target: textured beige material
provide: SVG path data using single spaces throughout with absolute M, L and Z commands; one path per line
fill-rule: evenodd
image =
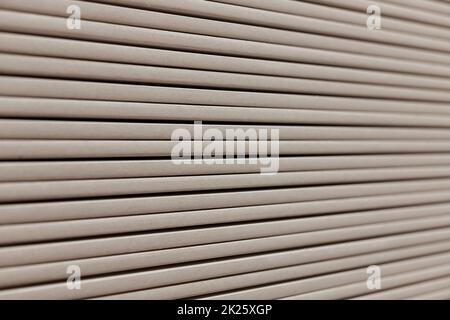
M 377 293 L 359 297 L 355 300 L 372 300 L 405 299 L 413 297 L 416 295 L 426 294 L 427 293 L 436 291 L 438 292 L 442 289 L 446 289 L 450 281 L 450 277 L 446 277 L 435 280 L 427 281 L 422 283 L 409 285 L 410 286 L 401 287 L 396 289 L 388 290 L 382 293 Z
M 41 3 L 39 12 L 53 16 L 66 16 L 65 10 L 69 4 L 78 4 L 90 21 L 98 21 L 110 23 L 114 21 L 121 25 L 126 25 L 199 34 L 236 39 L 250 40 L 267 43 L 283 44 L 301 47 L 306 47 L 347 52 L 355 52 L 354 47 L 358 48 L 357 53 L 398 58 L 408 57 L 413 60 L 432 62 L 438 61 L 443 63 L 448 62 L 448 56 L 437 52 L 426 52 L 422 50 L 401 48 L 389 45 L 374 45 L 369 42 L 352 40 L 321 35 L 288 31 L 282 31 L 277 29 L 261 28 L 260 25 L 266 23 L 268 18 L 261 20 L 262 12 L 267 15 L 267 11 L 258 11 L 250 10 L 254 19 L 256 19 L 258 27 L 254 26 L 192 18 L 149 11 L 131 10 L 77 1 L 64 1 L 46 0 Z M 27 10 L 32 4 L 10 0 L 2 2 L 0 8 Z M 206 6 L 213 6 L 213 12 L 224 12 L 224 7 L 219 4 L 211 3 Z M 296 18 L 303 19 L 300 17 L 283 15 L 281 18 L 278 14 L 276 21 Z M 196 10 L 202 7 L 206 2 L 197 0 L 195 4 Z M 247 11 L 245 17 L 240 16 L 237 21 L 246 20 L 251 16 Z M 308 23 L 313 23 L 313 26 L 325 20 L 308 21 Z M 234 14 L 239 13 L 247 8 L 238 8 L 238 11 L 232 10 Z M 295 21 L 295 25 L 291 24 L 290 27 L 297 27 L 300 21 Z M 421 26 L 414 25 L 413 29 L 422 30 Z M 358 33 L 365 30 L 358 26 Z M 365 33 L 363 37 L 369 37 L 371 33 Z M 302 21 L 303 29 L 306 23 Z M 169 7 L 173 5 L 171 0 Z M 440 39 L 441 43 L 446 43 Z M 330 28 L 329 32 L 334 31 Z
M 383 72 L 371 70 L 351 69 L 339 67 L 315 65 L 264 60 L 264 61 L 246 58 L 204 54 L 128 46 L 121 46 L 112 44 L 35 36 L 0 33 L 0 50 L 3 52 L 57 57 L 72 58 L 124 63 L 186 68 L 193 69 L 222 71 L 280 76 L 344 81 L 418 87 L 448 89 L 450 85 L 446 79 L 432 77 L 420 75 L 397 74 L 393 72 Z
M 161 104 L 149 103 L 136 103 L 113 101 L 105 101 L 4 97 L 0 98 L 0 113 L 5 117 L 58 118 L 75 118 L 153 120 L 186 120 L 193 121 L 199 119 L 206 121 L 244 122 L 302 124 L 322 124 L 368 126 L 385 126 L 450 127 L 449 109 L 443 104 L 418 103 L 350 98 L 342 98 L 318 96 L 301 96 L 264 94 L 254 95 L 248 92 L 236 92 L 232 94 L 222 91 L 214 91 L 214 98 L 216 105 L 209 105 L 208 90 L 188 90 L 178 89 L 174 90 L 162 87 L 157 90 L 148 89 L 152 94 L 148 99 L 162 102 Z M 194 104 L 175 104 L 185 99 Z
M 170 160 L 122 160 L 118 161 L 108 160 L 80 161 L 7 161 L 0 163 L 0 174 L 1 182 L 82 180 L 116 178 L 127 178 L 201 175 L 243 173 L 256 173 L 260 171 L 259 166 L 250 164 L 216 165 L 207 166 L 175 165 Z M 425 155 L 415 154 L 395 155 L 363 156 L 352 155 L 348 156 L 328 156 L 296 157 L 280 158 L 280 172 L 357 169 L 368 168 L 400 168 L 405 169 L 412 166 L 445 166 L 450 165 L 450 154 L 429 154 Z M 76 134 L 84 134 L 79 130 Z
M 265 210 L 259 209 L 261 211 L 252 215 L 248 212 L 244 215 L 230 214 L 220 219 L 217 217 L 217 213 L 207 211 L 203 216 L 199 211 L 195 217 L 190 216 L 186 217 L 187 214 L 179 213 L 172 215 L 172 221 L 170 215 L 161 217 L 145 216 L 134 216 L 123 218 L 92 219 L 61 222 L 54 222 L 34 224 L 25 224 L 5 226 L 0 227 L 0 245 L 13 244 L 48 240 L 65 239 L 88 236 L 115 234 L 182 227 L 207 225 L 216 222 L 236 222 L 250 220 L 257 218 L 264 219 L 275 218 L 263 214 Z M 279 233 L 293 233 L 349 226 L 392 221 L 447 214 L 450 204 L 444 204 L 428 205 L 395 209 L 388 209 L 364 212 L 356 212 L 348 214 L 330 215 L 326 217 L 320 217 L 282 220 L 274 222 L 255 223 L 246 225 L 240 225 L 239 228 L 249 228 L 249 234 L 258 230 L 272 229 Z M 201 234 L 201 230 L 195 233 Z
M 244 272 L 248 272 L 308 263 L 323 260 L 328 268 L 345 267 L 348 259 L 344 259 L 343 264 L 330 264 L 325 260 L 355 255 L 356 260 L 365 259 L 364 254 L 374 252 L 383 251 L 375 257 L 383 256 L 389 259 L 393 257 L 414 256 L 426 253 L 439 252 L 449 247 L 449 229 L 419 232 L 412 234 L 400 235 L 376 239 L 355 241 L 350 243 L 337 244 L 301 249 L 297 249 L 265 254 L 261 253 L 266 249 L 274 248 L 281 243 L 276 241 L 272 246 L 266 242 L 266 246 L 254 246 L 259 240 L 247 240 L 180 248 L 101 257 L 85 259 L 10 267 L 0 269 L 1 279 L 1 288 L 20 284 L 64 279 L 67 275 L 65 272 L 68 265 L 78 265 L 84 270 L 86 275 L 91 275 L 131 270 L 146 267 L 154 267 L 172 264 L 202 260 L 231 257 L 223 261 L 225 266 L 239 265 L 245 267 Z M 258 254 L 245 257 L 234 257 L 243 253 Z M 184 297 L 189 297 L 189 292 L 179 292 Z M 398 250 L 394 250 L 393 256 L 389 251 L 397 248 L 405 248 Z M 413 250 L 407 246 L 414 246 Z
M 385 208 L 390 206 L 397 206 L 439 202 L 444 202 L 448 200 L 448 191 L 439 190 L 448 186 L 449 180 L 434 180 L 394 182 L 316 187 L 278 189 L 276 195 L 270 190 L 239 191 L 216 193 L 202 193 L 191 195 L 171 195 L 135 198 L 98 199 L 90 200 L 43 202 L 19 204 L 5 204 L 0 207 L 0 222 L 5 223 L 68 220 L 78 219 L 159 213 L 193 210 L 223 208 L 233 208 L 242 206 L 284 204 L 289 207 L 292 203 L 297 202 L 304 208 L 309 208 L 317 213 L 338 212 L 355 210 Z M 368 196 L 383 195 L 375 197 Z
M 105 238 L 41 244 L 24 245 L 1 248 L 0 251 L 2 258 L 0 265 L 4 266 L 57 261 L 120 254 L 131 252 L 158 250 L 187 246 L 249 239 L 253 238 L 260 239 L 259 243 L 271 242 L 272 247 L 277 239 L 282 243 L 281 248 L 289 248 L 298 247 L 300 242 L 303 247 L 345 241 L 364 239 L 368 237 L 377 237 L 450 226 L 450 218 L 445 216 L 435 216 L 437 217 L 412 219 L 403 221 L 388 222 L 326 230 L 278 235 L 276 230 L 252 230 L 247 225 L 232 227 L 221 227 L 206 229 L 199 229 L 153 233 L 131 236 L 122 236 Z
M 346 83 L 315 80 L 308 80 L 265 76 L 224 73 L 209 71 L 196 71 L 188 69 L 177 69 L 154 67 L 149 67 L 121 64 L 114 64 L 102 62 L 89 62 L 65 59 L 26 57 L 15 55 L 0 54 L 0 67 L 5 73 L 15 75 L 23 75 L 28 74 L 38 77 L 51 77 L 60 78 L 71 73 L 71 78 L 87 80 L 108 81 L 116 80 L 127 83 L 164 84 L 179 86 L 206 87 L 214 87 L 245 90 L 258 90 L 270 92 L 293 93 L 306 93 L 327 95 L 403 99 L 450 102 L 450 94 L 446 91 L 420 89 L 400 88 L 389 86 Z M 450 88 L 447 83 L 446 89 Z
M 381 9 L 387 16 L 410 20 L 423 22 L 428 24 L 446 26 L 446 27 L 450 26 L 450 22 L 448 20 L 448 16 L 442 13 L 428 12 L 404 4 L 400 6 L 396 4 L 384 3 L 382 1 L 378 3 Z M 365 11 L 369 5 L 373 3 L 367 0 L 348 0 L 344 1 L 336 0 L 307 0 L 307 2 L 318 3 L 331 6 L 346 8 L 358 11 Z
M 0 185 L 0 203 L 27 201 L 54 200 L 63 199 L 99 197 L 142 194 L 153 194 L 174 192 L 201 191 L 229 189 L 239 189 L 273 187 L 285 187 L 329 184 L 386 181 L 431 178 L 450 178 L 450 166 L 417 167 L 386 169 L 363 169 L 320 171 L 297 172 L 279 173 L 275 175 L 247 174 L 234 174 L 214 176 L 145 178 L 131 179 L 105 179 L 97 180 L 93 179 L 80 181 L 76 180 L 60 181 L 4 183 Z
M 268 0 L 253 1 L 251 0 L 212 0 L 218 2 L 239 5 L 271 11 L 281 12 L 291 14 L 341 22 L 345 22 L 356 25 L 365 25 L 367 20 L 367 16 L 364 11 L 351 11 L 338 8 L 323 6 L 302 1 L 280 0 L 275 2 Z M 445 39 L 449 38 L 448 32 L 445 28 L 415 23 L 398 19 L 393 19 L 389 17 L 384 17 L 383 22 L 383 29 L 399 31 L 407 33 L 424 35 L 434 37 L 441 37 Z M 412 0 L 394 0 L 391 2 L 402 1 L 406 4 L 418 5 L 418 1 Z M 430 6 L 439 7 L 439 9 L 448 11 L 448 7 L 444 6 L 440 6 L 432 2 Z M 424 1 L 425 5 L 421 3 L 423 7 L 427 8 L 430 1 Z M 382 3 L 387 1 L 376 1 Z
M 47 299 L 54 299 L 58 297 L 71 298 L 87 298 L 119 292 L 138 290 L 148 287 L 160 286 L 176 282 L 188 282 L 200 278 L 210 277 L 232 272 L 230 269 L 221 271 L 217 268 L 199 265 L 199 267 L 187 267 L 186 272 L 170 272 L 171 276 L 163 276 L 157 271 L 148 271 L 133 273 L 125 275 L 114 275 L 93 280 L 87 280 L 84 282 L 85 288 L 82 290 L 67 290 L 66 283 L 59 283 L 47 285 L 39 285 L 28 288 L 6 290 L 0 293 L 1 299 L 9 299 L 19 297 L 31 299 L 39 297 Z M 383 267 L 385 275 L 396 274 L 403 272 L 410 276 L 407 272 L 411 270 L 424 269 L 418 272 L 424 279 L 429 279 L 437 275 L 448 275 L 450 272 L 449 264 L 450 258 L 448 253 L 429 257 L 413 259 L 395 263 L 387 264 Z M 314 278 L 304 281 L 312 284 L 308 286 L 297 286 L 297 291 L 315 289 L 329 285 L 339 285 L 339 284 L 366 278 L 366 268 L 360 270 L 338 273 L 336 275 Z M 282 291 L 281 289 L 271 291 L 271 295 L 289 292 L 284 287 Z M 330 281 L 322 281 L 330 277 Z M 225 295 L 220 298 L 224 299 L 228 296 Z M 443 266 L 435 267 L 440 264 Z
M 445 3 L 441 3 L 437 1 L 417 0 L 384 0 L 380 2 L 384 2 L 389 3 L 400 5 L 404 5 L 407 4 L 411 6 L 430 11 L 440 13 L 450 14 L 450 8 Z
M 361 68 L 373 69 L 441 76 L 448 76 L 450 72 L 449 67 L 422 62 L 408 61 L 403 60 L 405 53 L 395 55 L 396 59 L 391 58 L 325 50 L 242 40 L 231 38 L 225 38 L 162 30 L 109 24 L 91 21 L 84 21 L 83 28 L 76 33 L 66 28 L 66 19 L 55 17 L 0 10 L 0 26 L 2 31 L 27 33 L 71 38 L 124 44 L 135 45 L 192 51 L 196 51 L 275 60 L 334 65 Z M 448 54 L 443 62 L 448 64 Z M 442 41 L 448 46 L 448 42 Z
M 383 272 L 389 276 L 384 277 L 384 289 L 386 290 L 401 286 L 402 286 L 417 282 L 424 281 L 448 275 L 450 272 L 450 265 L 446 264 L 436 267 L 423 269 L 418 271 L 406 272 L 403 271 L 401 275 L 390 275 L 385 271 Z M 360 282 L 343 286 L 325 290 L 321 290 L 307 294 L 297 295 L 287 299 L 312 300 L 324 300 L 350 298 L 352 296 L 371 292 L 370 291 L 363 282 Z M 408 293 L 399 293 L 399 289 L 395 290 L 387 291 L 382 294 L 367 297 L 367 299 L 374 299 L 378 296 L 382 299 L 383 295 L 387 299 L 396 299 L 407 298 Z M 416 292 L 417 288 L 408 288 L 406 291 L 412 294 Z M 442 289 L 439 285 L 437 289 Z
M 361 299 L 450 299 L 450 1 L 421 0 L 92 0 L 0 0 L 0 299 Z M 213 140 L 221 140 L 229 133 L 236 136 L 220 146 L 222 151 L 245 150 L 225 163 L 203 161 L 218 157 L 205 151 Z M 181 164 L 172 160 L 180 147 L 202 153 L 202 159 Z M 380 29 L 370 29 L 371 4 L 381 8 Z M 371 270 L 380 270 L 380 289 L 370 289 Z M 262 143 L 269 136 L 268 152 L 252 148 L 255 141 Z M 264 163 L 276 164 L 276 171 L 264 174 Z M 80 275 L 81 290 L 70 290 Z
M 362 265 L 367 265 L 374 261 L 380 262 L 387 261 L 394 258 L 406 258 L 415 254 L 418 254 L 421 250 L 428 249 L 430 253 L 434 250 L 445 249 L 441 242 L 436 244 L 421 246 L 413 249 L 409 248 L 385 251 L 381 253 L 364 254 L 359 256 L 306 264 L 295 266 L 250 273 L 208 280 L 199 281 L 183 284 L 114 295 L 103 297 L 101 299 L 177 299 L 214 293 L 217 287 L 225 288 L 229 290 L 241 288 L 245 286 L 249 286 L 261 285 L 276 281 L 280 281 L 304 277 L 310 277 L 319 274 L 341 270 Z
M 288 297 L 292 299 L 330 299 L 349 298 L 353 295 L 369 292 L 369 290 L 366 286 L 366 281 L 367 277 L 366 268 L 359 269 L 322 276 L 314 277 L 308 279 L 282 283 L 270 286 L 233 293 L 212 296 L 205 299 L 220 299 L 224 300 L 235 299 L 242 297 L 250 297 L 253 299 L 276 299 Z M 449 253 L 445 253 L 439 255 L 380 265 L 387 281 L 391 282 L 393 286 L 412 283 L 423 280 L 429 280 L 441 276 L 447 276 L 450 272 Z
M 408 297 L 407 300 L 449 300 L 450 298 L 450 290 L 446 289 L 442 289 L 444 290 L 435 291 L 421 295 L 414 296 L 412 297 Z

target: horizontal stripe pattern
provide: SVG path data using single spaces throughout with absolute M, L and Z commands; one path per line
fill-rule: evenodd
M 305 0 L 211 0 L 41 0 L 38 4 L 23 0 L 0 1 L 0 299 L 201 299 L 280 299 L 291 300 L 334 299 L 378 300 L 387 299 L 450 300 L 450 3 L 446 1 L 406 0 Z M 374 18 L 373 5 L 381 12 L 381 29 L 371 30 L 367 23 Z M 370 288 L 372 268 L 380 272 L 381 287 Z M 176 162 L 180 150 L 188 150 L 195 157 Z M 81 288 L 70 288 L 80 280 Z

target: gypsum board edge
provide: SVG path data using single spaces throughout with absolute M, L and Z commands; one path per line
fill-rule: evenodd
M 382 278 L 383 290 L 395 288 L 401 286 L 406 286 L 416 282 L 427 281 L 444 276 L 448 276 L 450 273 L 450 264 L 443 264 L 429 268 L 428 268 L 404 272 L 399 273 L 401 274 L 386 275 Z M 360 281 L 358 282 L 349 284 L 329 289 L 324 289 L 309 293 L 305 293 L 289 297 L 290 300 L 296 299 L 297 300 L 325 300 L 348 299 L 358 295 L 367 294 L 371 292 L 366 283 L 366 281 Z
M 443 215 L 450 209 L 450 203 L 437 203 L 417 206 L 334 214 L 320 216 L 310 215 L 308 211 L 296 214 L 295 205 L 287 206 L 288 205 L 261 207 L 250 207 L 202 212 L 190 215 L 181 213 L 158 215 L 79 220 L 59 222 L 17 224 L 0 226 L 0 245 L 22 244 L 55 240 L 65 240 L 93 236 L 118 235 L 135 232 L 164 231 L 164 229 L 181 228 L 194 228 L 218 225 L 228 223 L 246 223 L 237 225 L 237 229 L 251 228 L 249 234 L 257 234 L 261 229 L 277 230 L 275 235 L 286 234 L 360 225 L 425 217 Z M 280 215 L 274 213 L 277 207 L 284 213 Z M 199 234 L 203 231 L 199 229 Z M 231 224 L 230 229 L 234 228 Z
M 67 290 L 66 282 L 36 286 L 7 290 L 0 292 L 0 299 L 25 298 L 32 299 L 30 298 L 50 299 L 53 297 L 76 299 L 93 297 L 142 289 L 151 286 L 155 286 L 155 277 L 149 277 L 151 271 L 109 276 L 84 280 L 83 283 L 84 287 L 83 290 Z M 413 270 L 419 267 L 425 268 L 439 264 L 448 263 L 450 258 L 448 253 L 428 257 L 412 259 L 405 261 L 394 263 L 384 265 L 384 274 L 393 274 Z M 331 276 L 343 282 L 344 281 L 348 282 L 361 276 L 367 279 L 366 268 L 360 270 L 345 272 Z M 194 274 L 188 273 L 178 272 L 178 276 L 173 276 L 171 281 L 181 280 L 185 282 L 189 280 L 203 277 L 199 271 Z M 317 282 L 317 278 L 309 279 L 306 282 Z M 446 272 L 450 274 L 450 270 L 447 265 Z M 216 274 L 221 272 L 215 272 Z
M 268 285 L 278 282 L 286 281 L 300 278 L 309 277 L 361 267 L 376 263 L 385 263 L 407 258 L 411 258 L 419 256 L 423 254 L 434 254 L 442 252 L 450 245 L 447 243 L 436 243 L 436 244 L 421 246 L 417 248 L 406 248 L 373 253 L 366 253 L 362 255 L 322 261 L 260 271 L 256 271 L 216 278 L 166 286 L 94 298 L 95 300 L 138 299 L 152 300 L 167 299 L 195 299 L 195 297 L 204 296 L 210 294 L 216 294 L 221 291 L 223 292 L 257 286 Z M 430 251 L 423 251 L 427 247 Z
M 0 248 L 0 265 L 7 266 L 13 261 L 17 264 L 26 264 L 42 262 L 51 262 L 84 258 L 88 258 L 152 250 L 157 250 L 213 243 L 226 242 L 236 240 L 250 240 L 247 235 L 242 235 L 237 232 L 231 235 L 227 235 L 222 232 L 218 234 L 211 234 L 213 230 L 211 229 L 192 239 L 180 239 L 181 234 L 189 234 L 189 232 L 180 232 L 176 234 L 153 233 L 148 235 L 128 236 L 106 238 L 25 245 Z M 259 238 L 267 241 L 280 239 L 292 244 L 290 248 L 298 248 L 300 242 L 302 247 L 314 246 L 340 242 L 345 242 L 383 236 L 408 233 L 440 228 L 450 225 L 450 218 L 443 216 L 413 219 L 409 221 L 400 221 L 385 223 L 377 223 L 365 226 L 357 226 L 276 236 Z M 129 240 L 133 242 L 133 248 L 130 248 Z M 290 246 L 285 243 L 285 248 Z M 148 243 L 153 240 L 157 242 Z
M 350 210 L 356 206 L 372 209 L 385 207 L 382 201 L 377 205 L 365 203 L 364 197 L 377 196 L 394 205 L 400 206 L 406 203 L 425 203 L 445 201 L 446 192 L 440 190 L 449 183 L 449 179 L 431 179 L 426 180 L 395 182 L 385 182 L 313 187 L 277 189 L 275 195 L 272 189 L 266 190 L 221 192 L 164 196 L 119 198 L 111 199 L 46 202 L 22 204 L 5 204 L 0 207 L 0 220 L 2 224 L 69 220 L 146 214 L 208 209 L 214 209 L 278 204 L 298 202 L 313 201 L 310 205 L 314 207 L 314 201 L 334 201 L 331 208 L 337 208 L 336 200 L 343 199 L 344 203 L 342 208 L 336 210 Z M 420 200 L 413 198 L 420 196 Z
M 158 177 L 167 176 L 188 176 L 216 174 L 247 173 L 260 172 L 259 166 L 245 164 L 194 166 L 186 164 L 174 165 L 171 160 L 85 160 L 79 161 L 67 160 L 65 161 L 3 161 L 0 165 L 0 182 L 80 180 L 99 179 L 126 178 Z M 437 166 L 450 165 L 450 154 L 417 154 L 360 156 L 356 155 L 342 156 L 296 157 L 279 157 L 280 172 L 328 170 L 362 169 L 377 168 L 399 168 L 417 166 Z
M 271 175 L 258 173 L 169 177 L 134 178 L 114 179 L 83 180 L 19 182 L 6 182 L 0 183 L 0 203 L 13 203 L 37 201 L 63 200 L 102 197 L 137 195 L 145 195 L 171 193 L 204 191 L 286 187 L 375 182 L 440 178 L 450 178 L 450 166 L 421 166 L 418 167 L 335 170 L 308 171 L 294 172 L 275 172 Z M 269 158 L 271 167 L 273 161 L 279 161 Z
M 274 238 L 270 244 L 261 239 L 245 240 L 214 244 L 125 254 L 84 259 L 26 265 L 17 266 L 12 263 L 8 266 L 0 268 L 0 287 L 14 286 L 38 282 L 48 282 L 67 278 L 66 270 L 69 265 L 78 265 L 83 270 L 83 274 L 87 276 L 171 265 L 170 268 L 182 263 L 194 263 L 201 260 L 206 263 L 211 263 L 204 260 L 218 259 L 228 267 L 221 269 L 226 270 L 232 270 L 234 265 L 246 266 L 238 272 L 252 272 L 314 262 L 361 255 L 369 253 L 376 254 L 387 250 L 400 249 L 410 252 L 413 246 L 414 256 L 418 256 L 422 252 L 428 253 L 427 249 L 440 251 L 441 246 L 447 247 L 450 236 L 447 228 L 401 235 L 397 235 L 365 240 L 300 249 L 294 249 L 281 238 Z M 212 265 L 218 265 L 213 260 Z

